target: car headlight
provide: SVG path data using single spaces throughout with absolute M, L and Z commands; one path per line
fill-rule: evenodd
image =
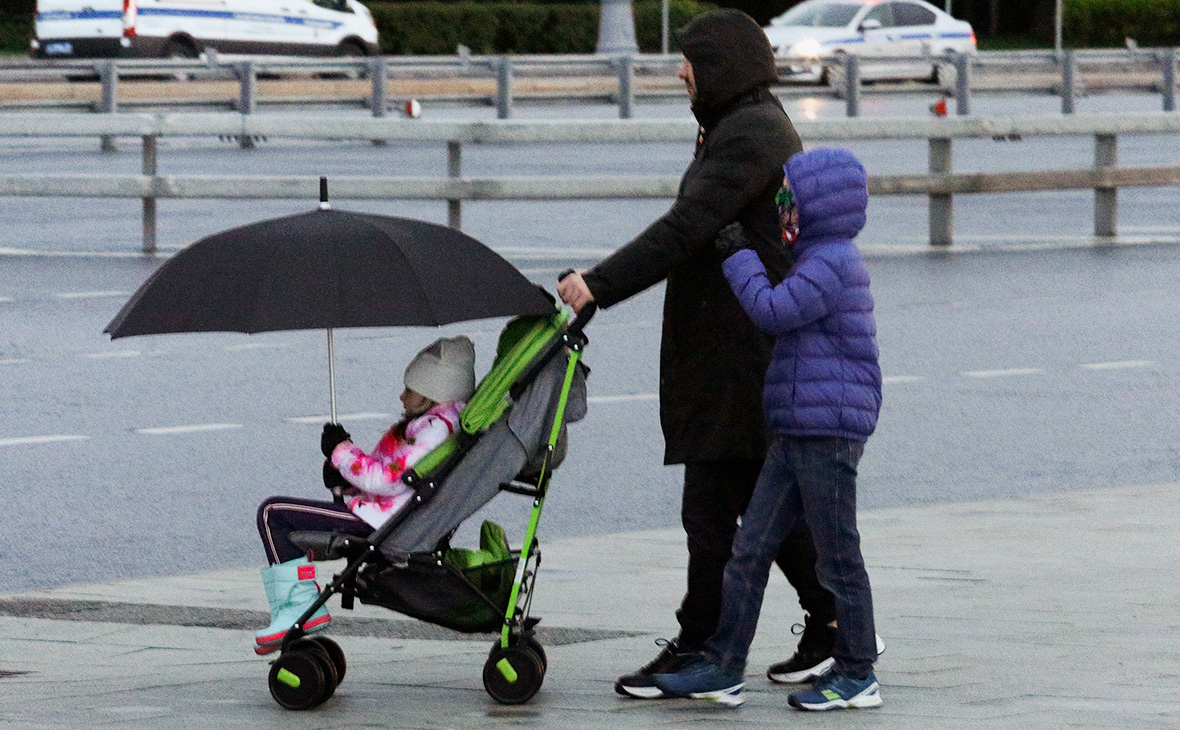
M 822 52 L 822 45 L 817 39 L 809 38 L 792 45 L 788 50 L 788 54 L 795 57 L 812 58 L 818 58 Z

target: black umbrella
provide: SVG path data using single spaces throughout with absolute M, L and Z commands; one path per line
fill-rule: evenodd
M 449 227 L 411 219 L 332 210 L 324 202 L 317 211 L 254 223 L 207 237 L 182 250 L 158 269 L 134 294 L 104 330 L 113 338 L 149 334 L 218 331 L 252 333 L 281 330 L 327 329 L 332 420 L 336 421 L 332 328 L 344 327 L 391 326 L 432 326 L 491 317 L 553 313 L 556 304 L 544 290 L 528 281 L 512 264 L 470 236 Z

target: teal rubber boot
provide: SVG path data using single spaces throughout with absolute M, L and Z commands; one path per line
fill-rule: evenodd
M 303 557 L 283 563 L 272 565 L 260 569 L 271 612 L 271 625 L 255 634 L 255 652 L 260 655 L 270 653 L 280 648 L 286 633 L 319 595 L 319 590 L 315 582 L 316 572 L 315 565 Z M 326 629 L 331 620 L 326 606 L 321 606 L 303 626 L 304 633 L 311 634 Z

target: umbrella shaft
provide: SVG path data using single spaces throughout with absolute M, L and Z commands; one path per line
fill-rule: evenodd
M 328 362 L 330 393 L 330 422 L 337 423 L 336 393 L 334 367 L 334 346 L 333 329 L 327 328 Z

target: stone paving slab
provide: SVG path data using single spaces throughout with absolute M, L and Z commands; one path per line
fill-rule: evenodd
M 546 646 L 550 666 L 543 688 L 528 705 L 499 706 L 484 693 L 480 672 L 490 644 L 485 638 L 439 641 L 336 636 L 349 658 L 348 674 L 334 698 L 313 712 L 287 712 L 271 701 L 266 685 L 267 660 L 249 652 L 249 631 L 167 625 L 71 621 L 0 615 L 0 728 L 370 728 L 588 728 L 715 726 L 722 723 L 759 728 L 797 723 L 819 728 L 1178 728 L 1180 719 L 1180 584 L 1177 579 L 1180 484 L 1160 484 L 1015 500 L 910 507 L 864 512 L 859 519 L 876 602 L 878 629 L 889 645 L 877 668 L 885 704 L 876 710 L 815 715 L 794 712 L 786 703 L 787 691 L 762 679 L 765 666 L 788 656 L 796 643 L 788 627 L 801 616 L 783 579 L 774 577 L 749 664 L 745 705 L 736 711 L 688 700 L 638 701 L 619 698 L 612 691 L 614 676 L 645 663 L 656 651 L 651 641 L 670 632 L 683 584 L 683 535 L 674 529 L 547 542 L 533 609 L 548 628 L 630 632 L 627 636 Z M 44 598 L 264 611 L 256 569 L 235 569 L 199 575 L 138 580 L 0 597 L 8 601 Z M 371 620 L 409 621 L 387 611 L 364 607 Z

